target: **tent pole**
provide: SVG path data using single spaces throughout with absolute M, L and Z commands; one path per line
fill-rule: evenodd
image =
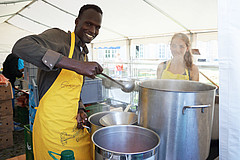
M 126 47 L 127 59 L 128 63 L 127 61 L 128 67 L 128 73 L 130 74 L 129 77 L 132 77 L 133 76 L 132 71 L 132 62 L 131 47 L 131 39 L 126 39 Z

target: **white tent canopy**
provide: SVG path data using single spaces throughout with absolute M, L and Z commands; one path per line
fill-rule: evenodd
M 80 7 L 85 4 L 97 4 L 103 9 L 103 19 L 102 28 L 98 37 L 93 42 L 93 43 L 127 39 L 155 37 L 160 35 L 171 34 L 175 32 L 187 32 L 196 33 L 218 31 L 219 27 L 220 76 L 220 107 L 220 159 L 238 160 L 240 155 L 239 150 L 240 146 L 239 139 L 240 128 L 239 123 L 239 85 L 237 80 L 239 79 L 239 36 L 239 22 L 237 21 L 239 13 L 240 2 L 231 0 L 80 0 L 41 0 L 37 1 L 33 0 L 0 0 L 0 53 L 9 54 L 14 43 L 20 38 L 26 35 L 34 33 L 39 33 L 49 28 L 56 27 L 60 28 L 66 31 L 73 31 L 74 27 L 74 20 L 78 14 Z M 218 27 L 217 17 L 220 22 Z M 218 7 L 220 13 L 218 17 Z
M 112 40 L 142 38 L 150 37 L 177 32 L 190 32 L 194 33 L 199 32 L 217 31 L 217 0 L 167 0 L 83 0 L 79 1 L 75 0 L 42 0 L 37 1 L 23 0 L 0 0 L 0 30 L 4 32 L 4 35 L 0 35 L 1 40 L 0 47 L 1 52 L 10 51 L 13 44 L 16 40 L 25 35 L 32 33 L 40 33 L 48 28 L 57 27 L 67 31 L 73 31 L 74 27 L 74 21 L 81 6 L 85 4 L 97 4 L 103 9 L 103 21 L 99 36 L 93 41 L 93 43 Z M 6 46 L 11 47 L 7 50 L 6 50 Z M 16 28 L 12 29 L 14 25 Z

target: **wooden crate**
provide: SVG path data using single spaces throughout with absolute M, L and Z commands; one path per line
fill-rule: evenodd
M 12 131 L 4 132 L 1 131 L 0 134 L 0 149 L 8 148 L 13 146 L 13 132 Z

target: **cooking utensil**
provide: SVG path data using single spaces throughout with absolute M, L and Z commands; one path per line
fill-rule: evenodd
M 207 79 L 214 85 L 218 88 L 220 87 L 208 77 L 200 71 L 199 72 Z
M 134 125 L 117 125 L 113 126 L 104 127 L 96 131 L 92 136 L 92 140 L 95 145 L 95 160 L 118 160 L 122 159 L 127 160 L 156 160 L 157 158 L 160 141 L 159 137 L 156 133 L 149 129 Z
M 130 103 L 124 110 L 124 112 L 128 112 L 129 108 L 130 110 L 131 105 Z
M 161 145 L 159 148 L 159 160 L 173 159 L 187 160 L 191 159 L 198 160 L 208 159 L 211 137 L 213 115 L 215 94 L 216 87 L 214 86 L 194 81 L 178 80 L 150 80 L 146 81 L 142 81 L 139 85 L 138 117 L 138 125 L 154 130 L 161 137 Z
M 104 126 L 119 125 L 129 125 L 137 123 L 137 118 L 138 118 L 136 114 L 131 112 L 114 112 L 110 114 L 108 114 L 106 115 L 101 118 L 100 117 L 99 123 Z
M 133 81 L 129 81 L 129 82 L 123 84 L 115 80 L 107 75 L 103 73 L 100 74 L 107 78 L 121 86 L 121 90 L 125 92 L 132 92 L 133 91 L 135 87 L 135 83 Z

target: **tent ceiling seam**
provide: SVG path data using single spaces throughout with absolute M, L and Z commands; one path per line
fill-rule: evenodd
M 33 1 L 31 0 L 15 0 L 17 1 L 12 1 L 4 2 L 0 2 L 0 5 L 5 4 L 3 5 L 14 4 L 28 1 Z
M 13 14 L 9 14 L 0 16 L 0 18 L 11 16 L 16 15 L 14 12 Z
M 43 2 L 59 10 L 68 14 L 72 16 L 77 17 L 77 15 L 75 15 L 59 7 L 58 7 L 55 5 L 46 1 L 47 0 L 42 0 Z
M 22 11 L 31 5 L 35 2 L 37 1 L 35 0 L 32 1 L 21 9 L 10 17 L 6 20 L 5 21 L 5 22 L 9 22 L 7 21 L 9 20 L 20 13 Z
M 12 26 L 17 28 L 23 31 L 30 32 L 30 31 L 24 29 L 14 25 L 8 22 L 3 22 L 5 23 Z
M 45 0 L 42 0 L 42 1 L 51 6 L 59 10 L 72 16 L 77 17 L 77 15 L 75 15 L 57 6 Z M 116 34 L 128 39 L 128 37 L 120 33 L 110 29 L 103 26 L 101 27 L 104 28 L 104 29 Z
M 172 17 L 161 9 L 152 3 L 147 0 L 142 0 L 149 5 L 154 8 L 161 13 L 174 22 L 178 25 L 180 26 L 190 33 L 191 33 L 191 30 L 186 27 Z
M 42 23 L 32 19 L 21 14 L 18 14 L 18 15 L 31 21 L 38 24 L 42 25 L 46 27 L 51 28 L 51 26 L 46 25 Z

